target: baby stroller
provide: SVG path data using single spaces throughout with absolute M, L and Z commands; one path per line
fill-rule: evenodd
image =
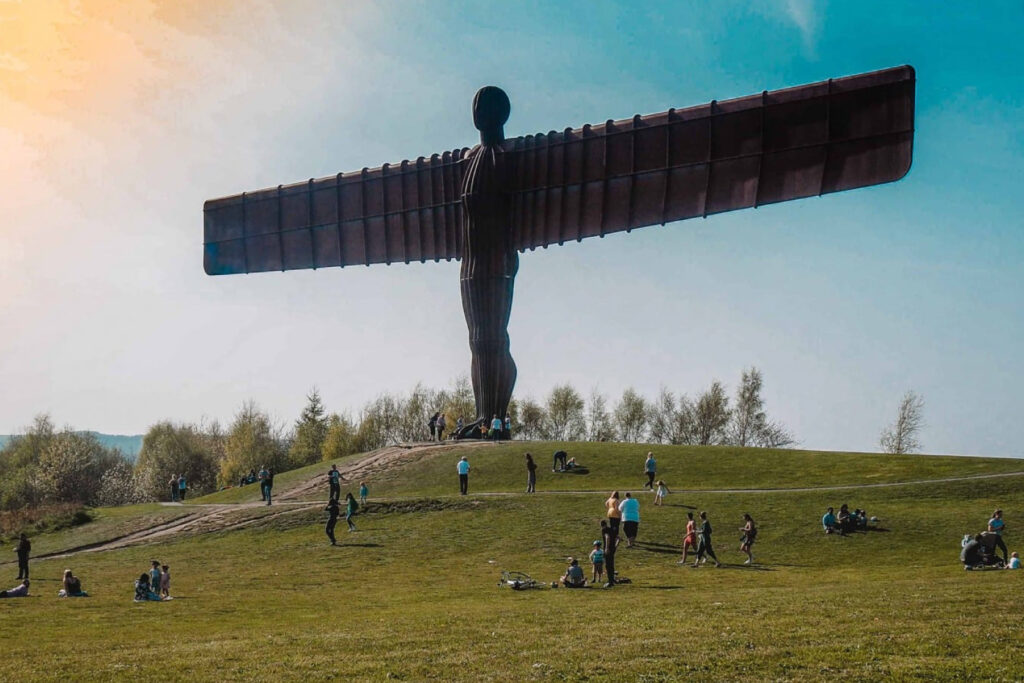
M 1005 565 L 1004 559 L 995 553 L 997 533 L 984 532 L 974 537 L 966 534 L 963 540 L 960 559 L 964 566 L 965 570 L 980 570 L 988 568 L 1002 569 Z

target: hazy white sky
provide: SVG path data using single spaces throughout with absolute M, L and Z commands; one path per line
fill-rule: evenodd
M 202 271 L 202 203 L 209 198 L 416 157 L 476 142 L 468 108 L 478 86 L 501 85 L 512 99 L 511 136 L 657 111 L 907 63 L 919 71 L 914 169 L 897 184 L 607 237 L 522 256 L 510 331 L 519 373 L 516 395 L 542 397 L 555 383 L 571 382 L 586 393 L 595 386 L 614 399 L 629 385 L 652 397 L 661 386 L 693 395 L 718 377 L 733 388 L 742 369 L 755 364 L 764 372 L 769 412 L 789 426 L 806 447 L 871 451 L 906 388 L 926 397 L 926 451 L 1024 456 L 1016 429 L 1020 407 L 1024 232 L 1020 178 L 1024 152 L 1024 56 L 1017 33 L 1024 17 L 1020 3 L 989 3 L 981 10 L 887 3 L 740 2 L 678 3 L 273 2 L 0 0 L 0 432 L 18 431 L 39 411 L 80 428 L 133 433 L 160 419 L 228 418 L 249 397 L 283 421 L 295 418 L 311 385 L 319 386 L 329 409 L 352 410 L 382 391 L 405 391 L 418 381 L 438 386 L 468 371 L 469 357 L 455 262 L 209 278 Z

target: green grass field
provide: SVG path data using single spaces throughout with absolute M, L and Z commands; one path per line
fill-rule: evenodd
M 605 497 L 610 489 L 639 490 L 645 446 L 573 444 L 567 450 L 592 469 L 588 476 L 550 474 L 551 443 L 473 448 L 425 458 L 370 479 L 371 501 L 352 534 L 339 522 L 339 548 L 327 545 L 318 508 L 248 508 L 238 512 L 255 521 L 243 530 L 188 534 L 159 543 L 34 563 L 33 598 L 0 601 L 0 680 L 133 680 L 145 678 L 204 680 L 627 680 L 631 681 L 704 680 L 1020 680 L 1024 662 L 1023 617 L 1018 604 L 1024 572 L 964 572 L 956 559 L 962 534 L 981 529 L 995 506 L 1005 509 L 1010 550 L 1019 549 L 1018 520 L 1024 519 L 1024 476 L 836 491 L 711 493 L 719 489 L 775 489 L 909 481 L 1024 471 L 1023 461 L 654 446 L 660 473 L 670 487 L 691 491 L 669 496 L 665 507 L 653 507 L 649 493 L 641 493 L 640 547 L 618 551 L 618 570 L 634 582 L 613 589 L 512 591 L 495 586 L 502 568 L 521 570 L 548 582 L 561 575 L 567 555 L 585 556 L 597 534 Z M 190 511 L 190 507 L 140 507 L 98 511 L 95 522 L 34 540 L 43 549 L 74 547 Z M 724 569 L 680 567 L 675 563 L 686 511 L 708 510 Z M 824 507 L 846 502 L 880 517 L 879 530 L 844 538 L 821 534 L 819 520 Z M 132 582 L 153 557 L 172 566 L 174 602 L 132 604 Z M 737 546 L 742 512 L 750 512 L 760 525 L 755 567 L 744 567 Z M 63 567 L 73 567 L 92 597 L 80 601 L 54 598 Z M 541 464 L 537 496 L 526 496 L 522 453 L 529 448 Z M 473 464 L 469 497 L 456 496 L 455 460 L 465 453 Z M 200 502 L 239 502 L 259 494 L 242 488 L 208 496 Z M 278 477 L 278 491 L 310 475 L 297 471 Z M 0 583 L 13 587 L 16 565 L 0 564 Z

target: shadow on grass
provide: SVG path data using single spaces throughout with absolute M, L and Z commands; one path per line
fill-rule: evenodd
M 727 564 L 723 563 L 718 569 L 749 571 L 766 571 L 771 572 L 778 571 L 773 567 L 761 565 L 743 565 Z
M 688 505 L 680 503 L 663 503 L 663 505 L 657 507 L 669 507 L 682 508 L 692 510 L 698 510 L 697 506 Z
M 680 590 L 685 587 L 678 585 L 642 585 L 635 587 L 639 589 L 650 590 Z
M 383 547 L 379 544 L 375 543 L 338 543 L 335 547 L 341 548 L 350 547 L 357 547 L 376 548 Z

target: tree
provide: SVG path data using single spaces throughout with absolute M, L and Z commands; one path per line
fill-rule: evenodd
M 228 432 L 225 448 L 225 457 L 220 466 L 220 479 L 222 484 L 229 485 L 236 484 L 242 475 L 265 466 L 279 472 L 288 469 L 287 451 L 279 429 L 273 425 L 268 415 L 262 412 L 254 402 L 247 400 L 236 415 Z
M 646 433 L 648 416 L 648 408 L 645 399 L 632 388 L 627 388 L 614 411 L 614 421 L 618 435 L 622 441 L 631 442 L 637 442 L 642 441 Z
M 546 438 L 545 424 L 547 420 L 543 407 L 531 398 L 524 398 L 517 401 L 517 431 L 519 436 L 526 440 L 534 440 Z
M 332 461 L 357 452 L 357 428 L 347 415 L 331 414 L 327 420 L 327 428 L 321 453 L 324 461 Z
M 554 387 L 546 402 L 546 425 L 547 438 L 560 441 L 573 441 L 581 439 L 586 429 L 586 424 L 584 416 L 584 401 L 577 391 L 569 384 Z
M 595 387 L 591 392 L 588 403 L 586 420 L 587 426 L 586 437 L 588 441 L 596 442 L 613 441 L 616 435 L 611 416 L 608 411 L 605 397 Z
M 891 454 L 906 454 L 919 451 L 921 447 L 917 437 L 920 430 L 924 424 L 923 417 L 924 399 L 913 391 L 907 391 L 901 401 L 896 420 L 890 425 L 883 429 L 880 439 L 880 444 L 883 452 Z
M 762 378 L 760 371 L 753 366 L 749 371 L 743 370 L 740 385 L 737 389 L 735 407 L 732 412 L 729 440 L 731 444 L 739 446 L 748 446 L 754 444 L 767 425 L 767 419 L 763 407 L 763 399 L 761 398 Z
M 176 424 L 164 421 L 151 426 L 144 437 L 142 446 L 134 468 L 138 485 L 150 499 L 163 499 L 169 496 L 168 482 L 172 475 L 185 475 L 188 487 L 198 495 L 215 490 L 218 472 L 221 464 L 212 446 L 212 441 L 193 424 Z
M 289 452 L 290 463 L 292 467 L 299 467 L 318 462 L 322 459 L 322 450 L 327 431 L 327 421 L 325 417 L 325 411 L 318 390 L 315 386 L 307 397 L 307 403 L 295 425 L 295 434 Z
M 43 502 L 94 504 L 103 474 L 110 468 L 125 460 L 119 452 L 105 448 L 92 433 L 74 432 L 69 427 L 56 434 L 52 434 L 43 448 L 36 466 L 35 480 Z
M 693 418 L 695 441 L 698 445 L 712 445 L 722 443 L 726 437 L 726 432 L 730 417 L 730 411 L 728 407 L 728 398 L 721 383 L 715 380 L 707 391 L 698 397 L 695 405 Z

